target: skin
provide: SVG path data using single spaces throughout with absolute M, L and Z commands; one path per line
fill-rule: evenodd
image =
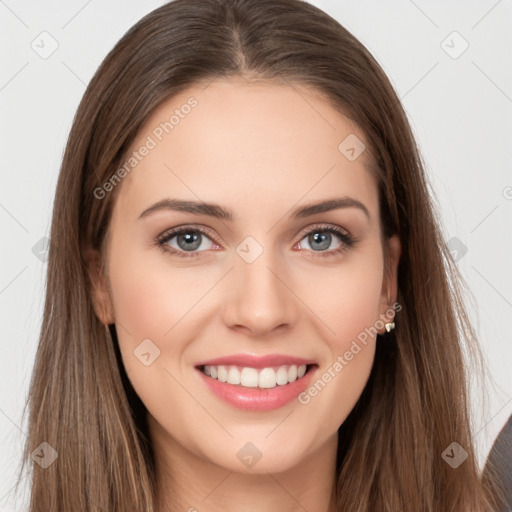
M 199 104 L 123 179 L 114 205 L 106 254 L 107 275 L 94 273 L 100 255 L 91 249 L 86 252 L 95 280 L 94 305 L 102 323 L 115 323 L 123 360 L 132 385 L 149 411 L 148 421 L 157 461 L 160 511 L 243 511 L 247 512 L 313 510 L 334 512 L 337 430 L 356 403 L 368 379 L 375 353 L 375 338 L 370 336 L 360 352 L 306 405 L 293 401 L 278 410 L 264 412 L 242 411 L 224 403 L 208 390 L 194 366 L 198 361 L 236 353 L 262 354 L 283 353 L 314 359 L 320 367 L 318 377 L 346 352 L 359 334 L 379 320 L 391 321 L 390 305 L 396 301 L 396 272 L 401 246 L 396 236 L 385 242 L 381 238 L 377 186 L 366 166 L 368 151 L 351 162 L 337 148 L 350 133 L 366 143 L 363 133 L 324 98 L 304 86 L 246 81 L 240 77 L 194 86 L 165 102 L 148 118 L 128 153 L 140 147 L 155 128 L 193 95 Z M 155 238 L 175 226 L 196 224 L 210 230 L 193 257 L 180 258 L 155 245 Z M 234 221 L 166 209 L 138 219 L 143 210 L 165 198 L 212 202 L 234 211 Z M 290 217 L 292 208 L 343 195 L 364 203 L 370 215 L 355 207 L 342 208 L 295 220 Z M 307 236 L 310 230 L 325 223 L 348 231 L 358 242 L 340 253 L 333 253 L 343 242 L 334 233 L 327 249 Z M 247 236 L 253 237 L 264 251 L 253 263 L 247 263 L 235 250 Z M 133 352 L 148 337 L 161 353 L 149 366 L 143 365 Z M 249 441 L 263 454 L 252 468 L 242 464 L 236 453 Z M 389 243 L 391 262 L 389 275 L 384 273 L 383 243 Z M 186 253 L 176 236 L 167 245 Z M 334 254 L 323 258 L 322 251 Z

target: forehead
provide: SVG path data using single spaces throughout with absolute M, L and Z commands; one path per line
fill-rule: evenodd
M 376 183 L 367 168 L 369 157 L 363 133 L 354 123 L 317 92 L 300 85 L 288 83 L 248 82 L 241 78 L 229 78 L 192 86 L 162 103 L 145 122 L 127 153 L 127 158 L 136 151 L 138 158 L 132 157 L 133 166 L 123 180 L 116 207 L 140 212 L 149 203 L 168 197 L 229 203 L 234 210 L 253 207 L 251 213 L 281 205 L 290 207 L 299 202 L 309 202 L 319 198 L 346 195 L 365 200 L 369 209 L 376 208 Z

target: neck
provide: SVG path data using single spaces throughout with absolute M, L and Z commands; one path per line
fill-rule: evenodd
M 284 471 L 274 472 L 265 470 L 262 464 L 258 470 L 256 464 L 250 472 L 236 472 L 222 467 L 203 457 L 188 450 L 162 430 L 155 422 L 150 420 L 150 428 L 155 456 L 157 480 L 157 512 L 240 512 L 266 512 L 270 510 L 279 510 L 283 512 L 311 511 L 328 512 L 336 512 L 336 456 L 338 439 L 337 434 L 329 439 L 314 452 L 304 457 L 299 464 Z

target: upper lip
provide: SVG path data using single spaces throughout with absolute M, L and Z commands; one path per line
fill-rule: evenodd
M 206 365 L 218 366 L 221 365 L 228 365 L 257 368 L 262 369 L 260 368 L 288 365 L 312 365 L 317 363 L 315 361 L 293 356 L 281 354 L 271 354 L 262 356 L 258 356 L 247 354 L 232 354 L 234 355 L 225 356 L 213 359 L 202 361 L 196 364 L 196 367 L 200 367 Z

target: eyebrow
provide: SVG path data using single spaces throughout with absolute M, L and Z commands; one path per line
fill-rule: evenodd
M 234 217 L 233 212 L 219 205 L 212 203 L 190 201 L 166 198 L 156 203 L 149 207 L 140 214 L 139 219 L 146 217 L 156 212 L 168 210 L 185 212 L 200 215 L 205 215 L 224 220 L 233 221 Z M 293 218 L 302 218 L 337 209 L 346 208 L 356 208 L 364 212 L 368 219 L 371 219 L 370 214 L 366 206 L 358 200 L 348 197 L 342 197 L 325 200 L 301 206 L 293 210 L 291 214 Z

